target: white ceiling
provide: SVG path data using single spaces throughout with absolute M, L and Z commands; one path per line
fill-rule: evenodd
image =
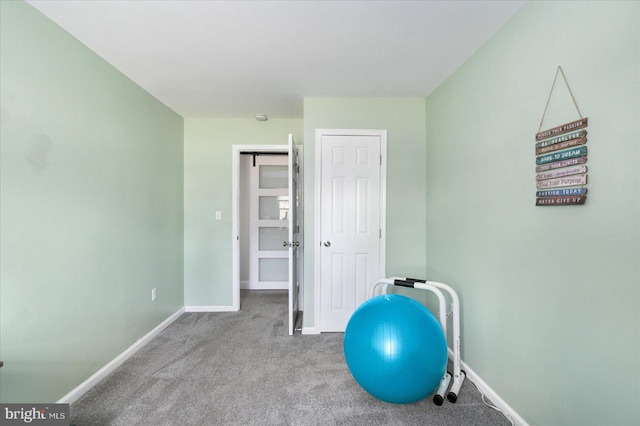
M 252 117 L 257 113 L 265 113 L 271 118 L 302 117 L 304 97 L 426 97 L 460 66 L 512 16 L 527 1 L 345 1 L 301 0 L 296 1 L 118 0 L 26 0 L 31 4 L 165 104 L 184 117 Z

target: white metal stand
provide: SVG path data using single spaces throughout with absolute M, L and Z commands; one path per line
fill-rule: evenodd
M 437 405 L 442 405 L 447 389 L 451 386 L 447 395 L 447 399 L 454 404 L 457 400 L 458 396 L 466 375 L 461 369 L 460 307 L 459 299 L 456 292 L 449 286 L 442 283 L 418 279 L 408 278 L 393 277 L 377 280 L 372 287 L 372 296 L 376 296 L 376 289 L 381 285 L 385 285 L 385 290 L 390 285 L 426 290 L 435 294 L 438 299 L 439 305 L 438 317 L 446 340 L 447 336 L 447 320 L 446 299 L 442 290 L 450 295 L 452 301 L 451 306 L 451 313 L 453 317 L 453 328 L 452 332 L 453 336 L 452 348 L 453 356 L 453 378 L 450 372 L 445 372 L 440 384 L 434 395 L 434 403 Z

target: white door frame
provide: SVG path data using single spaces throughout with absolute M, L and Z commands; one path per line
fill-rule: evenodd
M 314 247 L 314 327 L 304 329 L 305 334 L 320 334 L 321 286 L 321 266 L 321 213 L 321 168 L 322 164 L 321 145 L 322 136 L 326 135 L 337 136 L 379 136 L 381 141 L 380 182 L 380 226 L 381 230 L 380 243 L 380 260 L 379 271 L 380 277 L 385 277 L 386 271 L 386 187 L 387 175 L 386 171 L 387 165 L 387 130 L 359 129 L 316 129 L 315 134 L 315 196 L 314 219 L 315 224 Z
M 275 152 L 288 154 L 288 145 L 234 145 L 232 147 L 232 311 L 240 311 L 240 243 L 239 239 L 240 231 L 239 202 L 240 160 L 240 156 L 242 152 Z M 298 146 L 300 162 L 300 180 L 299 184 L 302 185 L 303 174 L 302 163 L 303 146 Z M 301 296 L 304 287 L 303 280 L 303 268 L 299 265 Z M 300 263 L 303 264 L 304 249 L 300 247 L 299 259 L 301 259 Z M 303 227 L 301 227 L 300 232 L 301 242 L 303 237 Z M 303 210 L 301 207 L 298 214 L 302 214 Z M 300 202 L 302 205 L 303 201 L 301 198 Z

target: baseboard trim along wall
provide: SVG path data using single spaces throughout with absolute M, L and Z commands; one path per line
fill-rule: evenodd
M 320 334 L 320 332 L 319 328 L 315 327 L 303 327 L 301 331 L 301 334 L 306 335 L 311 335 Z
M 72 404 L 104 378 L 122 364 L 163 330 L 172 323 L 185 312 L 185 308 L 181 308 L 170 316 L 148 333 L 137 341 L 123 352 L 83 382 L 60 399 L 57 403 Z
M 466 374 L 467 379 L 474 383 L 492 404 L 499 409 L 514 422 L 515 426 L 529 426 L 529 424 L 492 389 L 489 385 L 485 382 L 463 361 L 461 361 L 461 367 Z M 450 359 L 453 360 L 454 355 L 450 347 L 448 350 Z
M 233 312 L 238 311 L 233 306 L 229 305 L 228 306 L 185 306 L 185 312 Z

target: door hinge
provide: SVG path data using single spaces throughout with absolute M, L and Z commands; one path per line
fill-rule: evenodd
M 382 233 L 381 228 L 379 228 L 379 239 L 381 239 Z
M 382 155 L 380 155 L 380 165 L 382 165 Z

